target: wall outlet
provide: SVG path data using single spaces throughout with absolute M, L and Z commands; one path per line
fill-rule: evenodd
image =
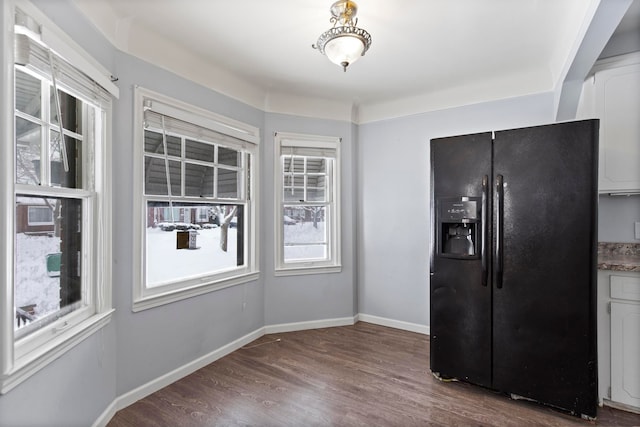
M 635 222 L 635 239 L 636 239 L 640 240 L 640 222 Z

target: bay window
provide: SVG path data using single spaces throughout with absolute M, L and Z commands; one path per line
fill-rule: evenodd
M 255 183 L 258 129 L 141 88 L 136 88 L 136 190 L 136 241 L 141 243 L 136 249 L 137 263 L 141 266 L 134 282 L 134 310 L 140 310 L 257 278 L 257 253 L 255 233 L 256 221 Z

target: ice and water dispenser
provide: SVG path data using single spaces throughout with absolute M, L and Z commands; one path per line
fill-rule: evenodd
M 440 198 L 438 201 L 438 254 L 445 257 L 458 258 L 477 258 L 480 256 L 481 198 L 471 197 L 457 197 L 453 198 Z

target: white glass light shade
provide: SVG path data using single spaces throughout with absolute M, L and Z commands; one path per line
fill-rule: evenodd
M 345 67 L 351 64 L 363 55 L 365 49 L 365 45 L 360 38 L 348 35 L 344 35 L 335 38 L 327 42 L 324 47 L 324 52 L 330 61 L 338 65 Z
M 316 44 L 312 45 L 313 49 L 318 49 L 320 53 L 324 54 L 334 63 L 342 67 L 345 72 L 349 65 L 365 54 L 371 44 L 371 36 L 366 30 L 356 27 L 357 20 L 353 21 L 358 10 L 356 4 L 350 0 L 337 0 L 331 7 L 332 16 L 331 21 L 334 26 L 320 35 Z M 336 27 L 336 23 L 342 24 Z

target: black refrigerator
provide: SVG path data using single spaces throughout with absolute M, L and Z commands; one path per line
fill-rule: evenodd
M 431 139 L 431 205 L 433 228 L 430 291 L 430 367 L 435 376 L 444 379 L 457 379 L 558 408 L 586 418 L 595 418 L 597 405 L 596 324 L 597 202 L 598 120 L 583 120 L 534 127 Z

